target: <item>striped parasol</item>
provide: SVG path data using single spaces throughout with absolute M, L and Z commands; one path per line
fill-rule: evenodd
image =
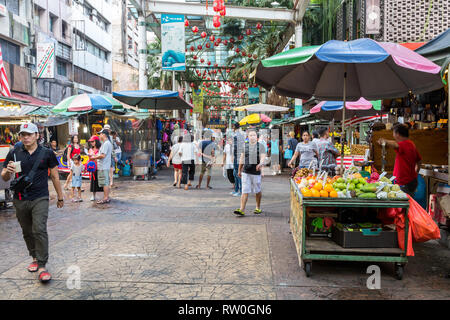
M 116 110 L 118 111 L 123 110 L 123 105 L 112 97 L 96 94 L 82 94 L 69 97 L 62 101 L 52 109 L 54 113 L 73 112 L 80 112 L 102 110 Z

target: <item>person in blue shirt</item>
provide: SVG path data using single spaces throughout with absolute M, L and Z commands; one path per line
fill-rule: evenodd
M 280 158 L 279 138 L 272 131 L 270 144 L 271 156 L 271 163 L 273 174 L 274 175 L 281 174 L 280 161 L 279 156 Z M 274 130 L 277 132 L 278 134 L 278 130 Z

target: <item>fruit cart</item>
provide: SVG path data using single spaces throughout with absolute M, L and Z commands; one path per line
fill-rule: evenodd
M 406 200 L 385 200 L 371 199 L 349 198 L 322 198 L 304 197 L 295 181 L 291 178 L 291 202 L 290 225 L 296 247 L 300 265 L 305 271 L 308 278 L 312 273 L 312 262 L 316 260 L 337 261 L 383 262 L 391 262 L 395 264 L 395 275 L 397 279 L 401 280 L 403 276 L 403 270 L 407 262 L 408 224 L 409 226 L 408 216 L 409 202 Z M 313 237 L 307 234 L 307 212 L 312 208 L 405 208 L 405 235 L 404 250 L 397 247 L 381 248 L 345 248 L 339 245 L 328 237 Z

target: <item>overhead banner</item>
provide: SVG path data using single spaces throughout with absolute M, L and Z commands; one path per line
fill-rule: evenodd
M 193 107 L 193 112 L 199 113 L 203 113 L 203 89 L 194 89 L 192 92 L 193 96 L 192 101 L 193 99 L 193 103 L 194 109 Z
M 259 88 L 257 87 L 252 87 L 248 89 L 248 104 L 255 104 L 259 103 Z
M 37 78 L 55 78 L 55 66 L 56 62 L 55 57 L 55 43 L 51 42 L 47 43 L 37 43 Z
M 380 32 L 381 13 L 380 10 L 380 0 L 366 0 L 366 34 L 379 34 Z
M 168 71 L 186 71 L 185 54 L 185 27 L 184 22 L 185 20 L 184 15 L 161 14 L 161 31 L 162 53 L 162 69 Z

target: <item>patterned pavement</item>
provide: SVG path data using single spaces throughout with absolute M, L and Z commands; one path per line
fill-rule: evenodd
M 450 299 L 450 280 L 443 276 L 450 271 L 450 251 L 434 241 L 415 245 L 416 256 L 411 258 L 405 270 L 404 280 L 400 281 L 393 278 L 393 264 L 380 264 L 382 275 L 381 290 L 367 290 L 367 263 L 335 262 L 314 262 L 312 277 L 308 278 L 298 264 L 295 248 L 289 228 L 289 185 L 287 176 L 267 176 L 263 178 L 263 215 L 253 215 L 254 198 L 250 199 L 246 217 L 235 217 L 231 211 L 239 205 L 239 199 L 229 195 L 232 187 L 223 179 L 221 169 L 214 170 L 211 190 L 179 190 L 171 186 L 172 171 L 167 169 L 159 173 L 158 178 L 149 182 L 121 179 L 113 191 L 113 202 L 102 207 L 89 201 L 90 193 L 84 192 L 84 203 L 76 204 L 66 201 L 65 209 L 57 210 L 53 193 L 48 225 L 50 245 L 50 256 L 48 267 L 54 278 L 48 285 L 39 284 L 36 274 L 31 274 L 25 269 L 30 260 L 13 210 L 0 211 L 0 299 L 270 299 Z M 79 270 L 80 288 L 73 288 L 71 270 Z

